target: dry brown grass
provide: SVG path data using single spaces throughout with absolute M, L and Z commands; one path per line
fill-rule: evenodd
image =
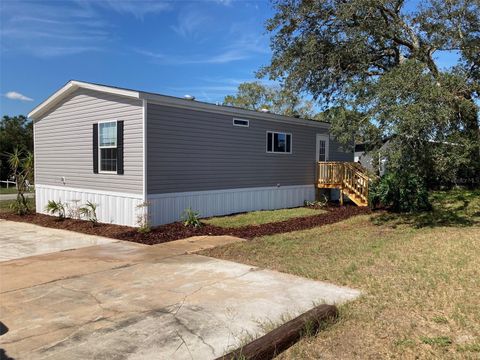
M 474 198 L 468 208 L 474 214 L 470 225 L 460 224 L 420 226 L 397 219 L 379 220 L 380 215 L 355 217 L 342 222 L 314 229 L 259 238 L 249 242 L 238 243 L 208 251 L 208 255 L 259 266 L 310 278 L 348 286 L 362 290 L 364 295 L 357 300 L 340 307 L 341 316 L 337 323 L 313 337 L 305 338 L 281 355 L 279 359 L 332 359 L 447 358 L 480 359 L 480 227 L 477 222 L 479 199 Z

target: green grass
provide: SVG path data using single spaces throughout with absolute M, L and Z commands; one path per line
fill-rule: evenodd
M 384 222 L 388 223 L 407 224 L 417 227 L 452 226 L 468 226 L 480 224 L 480 189 L 474 190 L 455 189 L 456 190 L 434 192 L 429 196 L 433 206 L 433 211 L 416 214 L 386 214 L 377 218 L 376 221 L 380 223 Z
M 334 224 L 307 230 L 262 237 L 253 240 L 204 251 L 203 254 L 262 267 L 362 290 L 362 297 L 340 307 L 340 317 L 337 322 L 314 337 L 306 337 L 278 357 L 282 359 L 309 359 L 328 358 L 348 359 L 353 358 L 422 358 L 477 359 L 479 355 L 480 333 L 480 218 L 480 192 L 456 190 L 451 192 L 439 192 L 432 194 L 434 212 L 419 215 L 377 214 L 359 216 Z
M 12 212 L 10 205 L 16 200 L 0 200 L 0 213 L 11 212 Z M 32 211 L 35 211 L 35 199 L 33 198 L 28 198 L 27 201 Z
M 257 211 L 235 215 L 220 217 L 216 217 L 208 219 L 202 220 L 202 222 L 216 226 L 228 228 L 233 227 L 240 227 L 252 225 L 257 225 L 288 220 L 289 219 L 299 217 L 312 216 L 324 213 L 326 210 L 321 210 L 303 207 L 296 208 L 275 210 Z
M 16 194 L 17 192 L 17 191 L 16 187 L 12 186 L 8 187 L 10 188 L 2 187 L 0 187 L 0 194 Z M 29 191 L 26 193 L 30 193 L 34 191 Z
M 17 191 L 15 187 L 10 187 L 8 188 L 4 187 L 0 187 L 0 194 L 15 194 Z

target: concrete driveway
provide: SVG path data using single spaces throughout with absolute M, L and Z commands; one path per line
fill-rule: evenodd
M 0 219 L 0 262 L 24 257 L 78 248 L 115 242 L 115 240 L 68 231 L 42 227 L 31 224 L 13 222 Z
M 147 246 L 119 241 L 113 241 L 77 249 L 0 262 L 0 321 L 8 328 L 8 332 L 0 337 L 0 347 L 5 350 L 7 355 L 16 359 L 212 359 L 256 337 L 263 335 L 272 324 L 278 324 L 286 317 L 294 317 L 320 303 L 341 303 L 359 296 L 358 291 L 245 265 L 192 254 L 197 250 L 243 240 L 227 237 L 199 237 L 153 246 Z M 0 235 L 0 242 L 11 243 L 14 239 Z M 23 224 L 18 224 L 20 232 Z

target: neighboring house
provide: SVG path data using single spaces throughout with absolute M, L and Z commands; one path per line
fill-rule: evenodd
M 345 152 L 329 134 L 330 124 L 206 103 L 145 92 L 76 81 L 70 81 L 33 110 L 28 116 L 34 120 L 36 210 L 41 213 L 49 200 L 84 203 L 88 200 L 98 204 L 97 214 L 101 222 L 136 226 L 138 215 L 147 210 L 152 226 L 178 221 L 186 207 L 199 211 L 202 217 L 256 210 L 295 207 L 315 198 L 316 161 L 353 161 L 353 151 Z M 145 207 L 136 207 L 145 202 L 149 204 Z
M 367 150 L 369 144 L 365 143 L 361 143 L 355 144 L 354 161 L 360 164 L 365 168 L 371 172 L 377 173 L 381 176 L 385 175 L 386 170 L 386 166 L 388 161 L 386 155 L 388 148 L 390 145 L 390 137 L 384 140 L 382 145 L 376 153 L 375 159 L 373 158 L 372 153 Z

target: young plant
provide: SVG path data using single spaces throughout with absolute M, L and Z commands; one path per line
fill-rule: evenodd
M 316 209 L 324 207 L 328 204 L 328 199 L 324 194 L 320 195 L 319 199 L 314 201 L 305 200 L 304 202 L 304 206 L 306 207 L 310 207 Z
M 81 215 L 91 222 L 92 226 L 96 226 L 98 224 L 97 213 L 96 215 L 97 204 L 87 201 L 85 205 L 81 207 L 80 207 L 79 211 Z
M 55 200 L 49 200 L 44 210 L 53 215 L 58 214 L 59 219 L 65 219 L 66 215 L 66 213 L 65 204 L 60 201 L 56 202 Z
M 76 199 L 75 200 L 71 200 L 70 203 L 66 203 L 67 213 L 68 214 L 67 217 L 73 219 L 79 220 L 81 217 L 81 213 L 80 208 L 81 208 L 79 204 L 80 200 Z
M 182 214 L 182 219 L 186 227 L 200 227 L 202 224 L 199 218 L 200 215 L 198 211 L 195 211 L 190 208 L 186 208 Z
M 16 147 L 13 153 L 9 154 L 8 163 L 12 172 L 12 175 L 16 184 L 17 194 L 16 201 L 10 207 L 19 215 L 26 215 L 30 210 L 27 199 L 23 194 L 28 191 L 29 185 L 33 180 L 34 166 L 33 155 L 31 152 L 22 150 Z
M 141 210 L 138 212 L 137 217 L 137 223 L 138 227 L 137 231 L 140 233 L 148 233 L 151 231 L 150 220 L 149 216 L 148 211 L 149 202 L 146 201 L 142 203 L 137 205 L 136 208 Z

